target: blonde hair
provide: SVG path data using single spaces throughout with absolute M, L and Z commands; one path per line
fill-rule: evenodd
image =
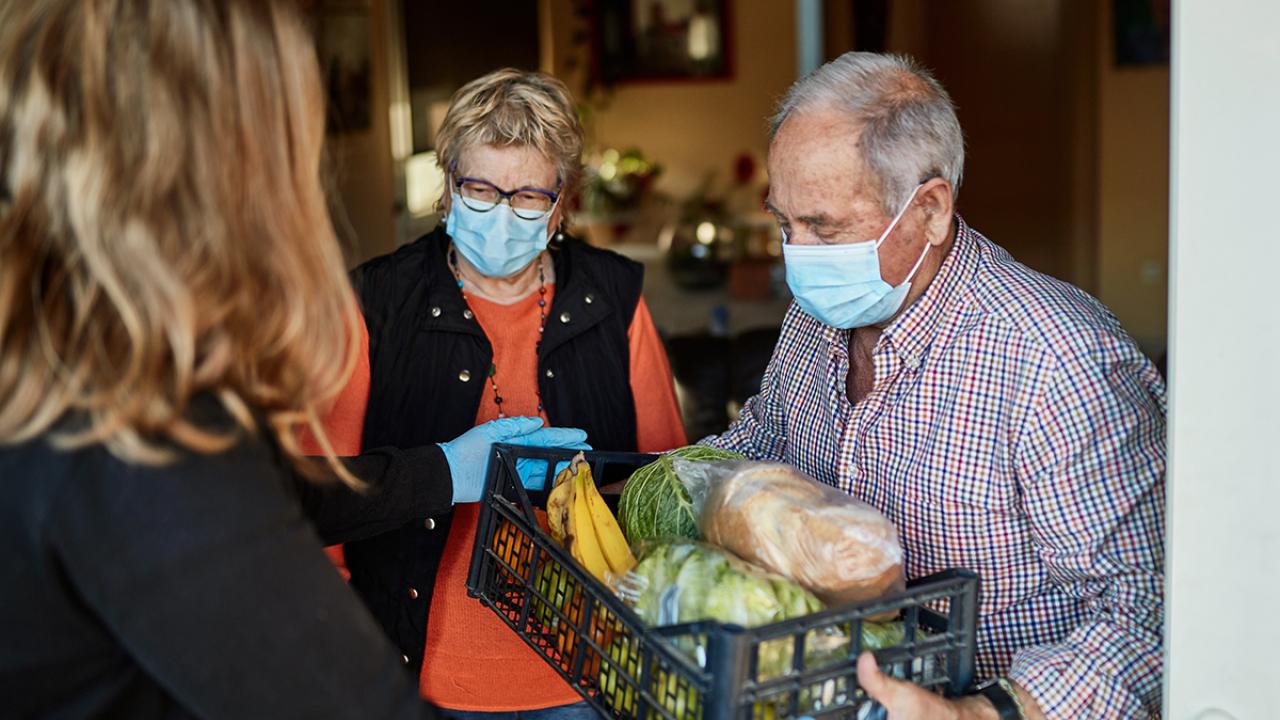
M 581 180 L 584 134 L 568 89 L 560 80 L 543 73 L 504 68 L 487 74 L 468 83 L 455 92 L 436 138 L 436 149 L 439 166 L 447 173 L 453 173 L 465 150 L 478 145 L 511 145 L 534 148 L 556 166 L 560 185 L 559 194 L 567 199 L 576 193 Z M 568 203 L 562 202 L 562 214 L 568 211 Z
M 15 444 L 48 434 L 58 447 L 73 448 L 100 443 L 126 461 L 159 465 L 174 458 L 174 447 L 202 453 L 221 452 L 264 419 L 286 455 L 304 469 L 317 470 L 302 458 L 295 431 L 310 427 L 340 478 L 359 485 L 336 461 L 316 417 L 353 372 L 359 319 L 319 182 L 324 103 L 311 39 L 294 7 L 264 0 L 43 0 L 0 8 L 0 186 L 9 199 L 0 205 L 0 443 Z M 239 427 L 191 418 L 191 399 L 203 393 L 217 397 Z

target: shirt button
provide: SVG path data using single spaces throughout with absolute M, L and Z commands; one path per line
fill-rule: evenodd
M 462 382 L 468 382 L 471 378 L 471 373 L 466 369 L 462 369 L 458 375 L 458 379 Z
M 553 370 L 551 369 L 547 369 L 545 373 L 546 377 L 549 378 L 554 378 L 555 374 Z
M 440 307 L 432 307 L 430 311 L 432 317 L 440 317 L 442 311 Z
M 570 323 L 571 319 L 571 315 L 567 312 L 563 312 L 560 316 L 560 321 L 564 324 Z
M 415 599 L 415 600 L 419 598 L 419 593 L 416 588 L 410 587 L 408 590 L 408 595 L 410 599 Z
M 584 299 L 585 303 L 587 304 L 591 304 L 594 302 L 594 298 L 593 294 L 587 294 Z
M 427 530 L 432 530 L 436 528 L 436 523 L 433 518 L 426 518 L 423 522 L 423 527 Z
M 410 663 L 410 658 L 406 655 L 402 655 L 401 658 L 402 664 L 407 665 Z
M 913 355 L 907 355 L 903 360 L 906 367 L 910 370 L 916 370 L 920 365 L 920 360 L 917 355 L 911 354 Z
M 469 320 L 473 318 L 474 316 L 473 312 L 469 309 L 465 309 L 462 314 L 465 319 Z

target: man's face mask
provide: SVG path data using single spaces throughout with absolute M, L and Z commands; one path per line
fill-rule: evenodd
M 784 236 L 783 250 L 787 282 L 797 302 L 804 311 L 824 324 L 843 329 L 876 325 L 894 316 L 902 306 L 913 278 L 929 249 L 929 243 L 904 281 L 894 288 L 882 279 L 878 250 L 906 212 L 919 189 L 919 184 L 878 239 L 848 244 L 801 246 L 790 244 Z

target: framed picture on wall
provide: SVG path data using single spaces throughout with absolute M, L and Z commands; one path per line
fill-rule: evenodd
M 372 85 L 370 9 L 366 0 L 329 0 L 317 4 L 317 51 L 327 98 L 327 114 L 326 121 L 328 132 L 337 134 L 368 131 L 371 126 Z
M 1112 0 L 1114 39 L 1114 58 L 1116 66 L 1125 67 L 1169 64 L 1171 43 L 1171 0 Z
M 732 44 L 729 0 L 598 0 L 593 9 L 596 76 L 605 85 L 627 82 L 712 79 L 726 79 L 732 76 Z

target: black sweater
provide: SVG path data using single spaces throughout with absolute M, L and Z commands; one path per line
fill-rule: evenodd
M 404 675 L 399 656 L 324 555 L 319 544 L 353 540 L 447 510 L 451 504 L 448 468 L 437 446 L 410 451 L 376 450 L 348 462 L 356 474 L 373 483 L 369 493 L 360 496 L 336 484 L 321 486 L 301 480 L 281 462 L 270 444 L 251 438 L 216 456 L 184 455 L 166 468 L 124 464 L 101 447 L 59 453 L 42 439 L 0 451 L 0 717 L 243 718 L 402 718 L 432 716 Z

